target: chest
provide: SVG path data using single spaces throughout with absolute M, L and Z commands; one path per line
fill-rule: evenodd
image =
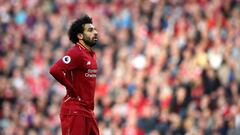
M 96 70 L 97 72 L 98 66 L 97 65 L 96 58 L 95 54 L 90 55 L 92 54 L 85 54 L 82 59 L 81 66 L 82 64 L 81 68 L 83 71 Z

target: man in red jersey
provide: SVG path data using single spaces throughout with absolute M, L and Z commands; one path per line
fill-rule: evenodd
M 98 39 L 98 33 L 95 27 L 92 23 L 92 20 L 89 16 L 85 15 L 73 22 L 69 30 L 68 35 L 70 40 L 75 44 L 72 48 L 68 50 L 64 56 L 53 65 L 50 69 L 50 74 L 60 83 L 66 87 L 67 93 L 62 102 L 61 106 L 60 119 L 61 121 L 62 135 L 99 135 L 99 131 L 95 117 L 93 112 L 94 106 L 94 97 L 96 82 L 97 65 L 96 60 L 95 54 L 92 48 L 96 43 Z

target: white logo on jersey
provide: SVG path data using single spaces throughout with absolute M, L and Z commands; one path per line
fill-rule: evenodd
M 85 73 L 85 77 L 91 77 L 92 79 L 92 77 L 96 78 L 96 76 L 97 70 L 95 69 L 88 69 L 87 73 Z
M 90 65 L 91 63 L 91 61 L 89 61 L 88 60 L 87 65 Z
M 62 59 L 65 64 L 66 64 L 70 63 L 71 59 L 71 57 L 69 56 L 64 56 Z

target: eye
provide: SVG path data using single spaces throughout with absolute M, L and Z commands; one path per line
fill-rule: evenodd
M 93 31 L 93 28 L 89 28 L 88 30 L 89 32 Z

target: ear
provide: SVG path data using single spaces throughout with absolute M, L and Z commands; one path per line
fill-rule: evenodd
M 81 40 L 83 39 L 83 34 L 80 33 L 76 36 Z

